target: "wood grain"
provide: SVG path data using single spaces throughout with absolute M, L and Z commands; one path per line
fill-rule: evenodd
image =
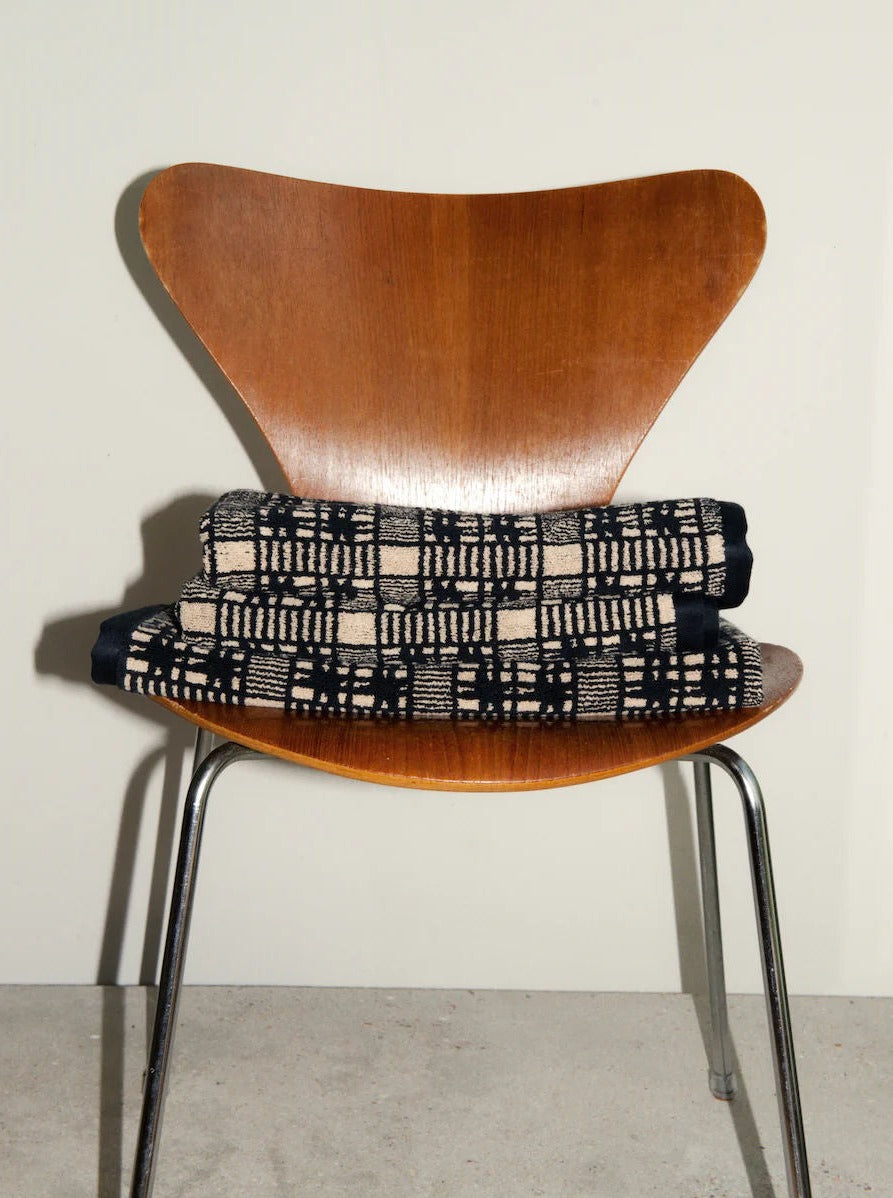
M 317 497 L 489 510 L 534 510 L 608 502 L 638 445 L 687 370 L 744 290 L 759 262 L 765 242 L 765 217 L 757 195 L 741 178 L 723 171 L 694 171 L 542 192 L 494 195 L 434 195 L 379 191 L 317 183 L 204 164 L 186 164 L 165 170 L 150 183 L 141 204 L 141 232 L 148 256 L 178 306 L 252 412 L 296 493 Z
M 336 186 L 204 164 L 186 164 L 161 172 L 146 189 L 139 218 L 147 255 L 182 312 L 252 412 L 296 493 L 313 497 L 453 507 L 466 510 L 537 510 L 608 502 L 640 442 L 690 366 L 740 296 L 759 263 L 765 240 L 764 210 L 749 184 L 727 171 L 693 171 L 552 191 L 499 195 L 427 195 Z M 419 788 L 493 790 L 545 788 L 597 779 L 651 765 L 712 744 L 762 720 L 790 695 L 800 680 L 801 663 L 789 650 L 764 645 L 766 702 L 758 709 L 649 722 L 485 725 L 445 722 L 375 723 L 157 700 L 190 721 L 266 753 L 350 777 Z
M 650 766 L 714 744 L 757 723 L 779 707 L 795 689 L 803 673 L 800 659 L 788 649 L 764 644 L 765 700 L 762 706 L 709 716 L 694 715 L 655 721 L 481 724 L 446 721 L 366 721 L 285 715 L 260 708 L 249 709 L 157 699 L 159 703 L 187 719 L 226 738 L 274 756 L 352 778 L 418 789 L 491 791 L 551 788 L 604 778 Z

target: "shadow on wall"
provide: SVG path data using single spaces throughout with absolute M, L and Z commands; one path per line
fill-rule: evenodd
M 158 971 L 167 887 L 175 840 L 183 760 L 193 736 L 188 725 L 158 705 L 104 686 L 100 692 L 104 699 L 156 725 L 161 736 L 155 747 L 135 766 L 124 793 L 95 982 L 106 986 L 103 999 L 100 1133 L 98 1191 L 100 1198 L 121 1192 L 121 1118 L 124 1090 L 124 996 L 115 989 L 119 974 L 141 829 L 148 795 L 156 790 L 155 775 L 163 769 L 160 805 L 139 974 L 140 984 L 153 985 Z M 197 531 L 200 516 L 216 496 L 195 493 L 181 496 L 142 521 L 143 565 L 141 577 L 126 586 L 117 604 L 53 619 L 44 626 L 33 656 L 36 673 L 58 677 L 73 684 L 90 686 L 90 652 L 102 621 L 114 613 L 174 599 L 184 581 L 200 567 Z M 114 230 L 121 257 L 145 301 L 230 424 L 264 486 L 272 490 L 289 489 L 277 461 L 243 403 L 177 309 L 145 255 L 139 233 L 139 206 L 145 187 L 159 171 L 150 171 L 134 180 L 122 194 L 115 209 Z
M 139 208 L 142 195 L 150 181 L 159 173 L 161 169 L 148 172 L 135 179 L 121 195 L 115 214 L 115 235 L 121 256 L 134 282 L 166 333 L 176 345 L 201 383 L 214 400 L 243 447 L 263 486 L 271 490 L 291 490 L 270 448 L 242 400 L 181 314 L 160 281 L 146 255 L 139 233 Z
M 37 674 L 57 676 L 71 683 L 89 685 L 89 655 L 101 621 L 114 613 L 155 603 L 172 601 L 186 579 L 200 568 L 197 528 L 200 516 L 216 496 L 187 493 L 142 521 L 143 571 L 139 579 L 127 585 L 119 601 L 113 605 L 52 620 L 43 629 L 33 657 Z M 121 195 L 114 213 L 114 231 L 120 254 L 133 281 L 164 330 L 178 348 L 230 424 L 249 457 L 263 485 L 272 489 L 288 488 L 274 456 L 243 403 L 177 309 L 147 259 L 139 233 L 139 205 L 146 186 L 159 172 L 153 169 L 132 181 Z M 148 761 L 166 762 L 163 790 L 174 812 L 183 754 L 191 735 L 185 724 L 158 705 L 102 687 L 103 698 L 158 725 L 166 738 L 135 770 L 126 790 L 104 939 L 98 966 L 97 983 L 116 983 L 126 909 L 139 824 L 150 772 Z M 163 902 L 171 844 L 168 836 L 166 854 L 159 840 L 151 890 Z M 140 981 L 147 984 L 154 979 L 156 963 L 152 953 L 144 952 Z M 158 922 L 152 940 L 160 938 L 161 911 L 150 910 L 150 926 Z M 163 801 L 161 819 L 166 828 L 168 815 Z
M 46 624 L 35 651 L 35 671 L 78 683 L 88 683 L 89 671 L 86 664 L 101 620 L 116 612 L 174 598 L 185 579 L 199 569 L 197 530 L 199 517 L 216 496 L 196 494 L 185 495 L 145 519 L 142 525 L 144 564 L 141 578 L 127 587 L 119 603 L 106 609 L 88 611 Z M 150 171 L 133 180 L 122 194 L 115 209 L 114 230 L 120 254 L 133 281 L 164 330 L 175 343 L 232 428 L 264 486 L 272 490 L 289 489 L 278 463 L 244 404 L 177 309 L 147 258 L 139 235 L 139 206 L 144 190 L 160 170 Z M 169 729 L 180 723 L 153 704 L 140 704 L 145 716 Z M 136 704 L 108 689 L 104 694 L 134 711 Z
M 175 598 L 187 578 L 198 572 L 201 566 L 198 532 L 199 518 L 216 497 L 207 494 L 197 493 L 182 496 L 142 520 L 143 561 L 141 576 L 126 586 L 119 601 L 112 605 L 79 613 L 50 621 L 44 626 L 33 657 L 37 674 L 56 676 L 73 683 L 89 683 L 90 650 L 96 639 L 101 621 L 118 612 L 151 604 L 169 602 Z M 131 698 L 111 688 L 104 688 L 102 693 L 132 711 L 138 706 Z M 150 718 L 162 712 L 158 705 L 142 703 L 141 707 Z
M 95 982 L 104 986 L 102 1008 L 98 1198 L 120 1195 L 122 1176 L 122 1116 L 125 1091 L 135 1082 L 124 1075 L 125 1012 L 123 992 L 117 988 L 145 810 L 151 794 L 157 794 L 159 770 L 163 772 L 138 979 L 141 985 L 153 986 L 158 972 L 168 884 L 175 842 L 184 755 L 193 739 L 190 726 L 154 702 L 107 687 L 95 688 L 104 699 L 157 726 L 160 735 L 156 744 L 135 766 L 124 790 Z M 185 579 L 198 570 L 197 520 L 214 497 L 201 493 L 181 497 L 142 521 L 143 569 L 140 578 L 127 586 L 117 604 L 50 621 L 44 628 L 33 657 L 38 674 L 57 676 L 71 683 L 90 686 L 90 652 L 102 620 L 117 612 L 173 599 Z

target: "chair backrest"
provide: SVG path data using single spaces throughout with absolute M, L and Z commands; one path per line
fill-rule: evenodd
M 692 171 L 542 192 L 487 195 L 412 194 L 317 183 L 208 164 L 185 164 L 165 170 L 149 184 L 141 204 L 141 233 L 149 258 L 173 299 L 253 414 L 296 493 L 316 497 L 443 506 L 472 510 L 532 510 L 608 502 L 637 447 L 691 364 L 745 289 L 759 262 L 766 238 L 762 203 L 745 181 L 724 171 Z

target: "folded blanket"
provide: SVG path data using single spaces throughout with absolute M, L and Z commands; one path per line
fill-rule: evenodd
M 184 638 L 167 607 L 115 617 L 104 623 L 92 658 L 95 681 L 113 681 L 127 691 L 178 699 L 275 708 L 290 712 L 367 717 L 543 721 L 636 719 L 758 705 L 762 700 L 760 646 L 723 620 L 717 647 L 701 652 L 680 653 L 657 649 L 639 653 L 620 652 L 556 661 L 458 661 L 357 663 L 230 647 L 212 639 Z
M 742 508 L 710 499 L 691 499 L 523 515 L 485 515 L 393 506 L 316 501 L 278 494 L 238 491 L 225 494 L 201 519 L 204 572 L 186 584 L 176 607 L 143 609 L 104 621 L 93 655 L 93 679 L 137 692 L 176 699 L 276 708 L 287 712 L 414 719 L 543 720 L 634 719 L 758 705 L 763 700 L 759 646 L 717 614 L 745 598 L 752 564 Z
M 752 558 L 745 541 L 746 522 L 740 505 L 707 499 L 690 499 L 519 515 L 485 515 L 394 506 L 317 501 L 280 494 L 236 491 L 221 496 L 201 522 L 204 573 L 209 584 L 244 591 L 329 591 L 338 579 L 356 593 L 371 593 L 383 601 L 405 605 L 445 601 L 571 598 L 646 589 L 694 593 L 713 598 L 719 607 L 737 606 L 747 594 Z
M 187 583 L 175 608 L 181 631 L 187 636 L 215 638 L 225 645 L 370 664 L 380 660 L 418 661 L 499 658 L 505 661 L 555 660 L 623 650 L 698 649 L 716 644 L 720 626 L 715 600 L 646 590 L 568 600 L 432 602 L 403 606 L 381 600 L 372 592 L 292 593 L 270 591 L 248 592 L 209 585 L 202 574 Z

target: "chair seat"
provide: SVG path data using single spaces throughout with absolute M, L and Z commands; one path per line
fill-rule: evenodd
M 550 788 L 609 777 L 666 761 L 726 739 L 765 718 L 791 695 L 802 677 L 801 659 L 785 647 L 763 644 L 764 700 L 762 706 L 708 715 L 681 716 L 648 722 L 486 723 L 446 721 L 371 721 L 286 715 L 263 708 L 235 708 L 217 704 L 181 702 L 160 698 L 156 701 L 190 721 L 225 738 L 270 755 L 349 777 L 410 788 L 456 790 L 513 790 Z

